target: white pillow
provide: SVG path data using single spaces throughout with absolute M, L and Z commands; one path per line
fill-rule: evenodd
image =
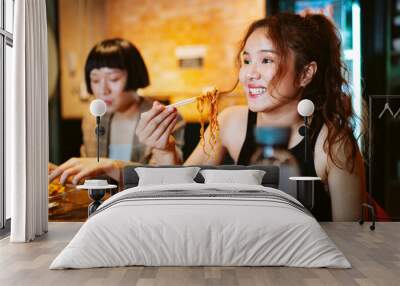
M 189 167 L 167 168 L 154 168 L 138 167 L 134 169 L 137 173 L 139 178 L 138 186 L 155 185 L 172 184 L 195 183 L 194 179 L 201 168 L 197 167 Z
M 262 170 L 224 170 L 207 169 L 205 170 L 199 171 L 204 178 L 206 183 L 229 183 L 244 184 L 257 185 L 261 185 L 264 176 L 266 172 Z

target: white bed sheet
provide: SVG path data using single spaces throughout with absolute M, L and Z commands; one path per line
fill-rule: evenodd
M 189 197 L 175 198 L 155 198 L 115 202 L 124 197 L 146 191 L 193 190 L 203 191 L 208 189 L 225 190 L 261 190 L 299 204 L 294 198 L 276 189 L 261 186 L 233 184 L 191 184 L 135 187 L 114 195 L 99 207 L 100 212 L 89 218 L 72 240 L 51 264 L 50 269 L 104 267 L 136 265 L 157 266 L 278 266 L 348 268 L 352 266 L 313 217 L 288 204 L 255 198 L 193 198 Z

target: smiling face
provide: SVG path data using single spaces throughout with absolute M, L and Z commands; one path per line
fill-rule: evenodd
M 135 100 L 133 94 L 128 91 L 125 91 L 127 80 L 127 72 L 124 70 L 113 68 L 104 67 L 97 69 L 93 69 L 90 73 L 90 83 L 93 93 L 96 98 L 104 100 L 107 106 L 107 111 L 112 112 L 123 111 L 130 107 Z
M 239 79 L 243 86 L 247 96 L 248 106 L 251 111 L 256 112 L 267 112 L 275 110 L 279 108 L 284 108 L 288 102 L 298 101 L 299 88 L 295 82 L 296 77 L 294 56 L 293 52 L 289 50 L 281 79 L 272 87 L 271 82 L 278 71 L 280 57 L 272 41 L 267 36 L 265 30 L 261 29 L 256 29 L 248 38 L 242 52 L 242 60 L 239 75 Z

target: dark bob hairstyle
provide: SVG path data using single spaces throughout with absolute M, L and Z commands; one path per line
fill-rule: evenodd
M 143 59 L 137 48 L 131 42 L 118 38 L 114 39 L 107 39 L 95 45 L 90 52 L 86 61 L 85 68 L 85 80 L 88 93 L 93 94 L 90 84 L 90 72 L 94 69 L 98 69 L 103 67 L 123 69 L 127 71 L 127 83 L 124 91 L 135 90 L 139 88 L 143 88 L 149 85 L 149 77 L 147 69 Z

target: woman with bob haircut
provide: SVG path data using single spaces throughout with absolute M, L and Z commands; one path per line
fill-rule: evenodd
M 123 167 L 134 162 L 141 164 L 148 164 L 155 160 L 163 151 L 140 143 L 135 131 L 141 113 L 151 109 L 153 101 L 138 95 L 137 90 L 149 86 L 149 75 L 143 59 L 138 49 L 127 40 L 116 38 L 104 40 L 94 46 L 88 55 L 85 66 L 85 80 L 88 93 L 105 102 L 107 106 L 107 112 L 101 119 L 101 125 L 105 127 L 105 134 L 100 137 L 100 162 L 97 162 L 97 144 L 95 131 L 96 123 L 95 118 L 88 112 L 84 117 L 82 121 L 83 143 L 80 158 L 72 158 L 53 170 L 50 175 L 50 181 L 59 176 L 60 183 L 64 184 L 69 176 L 73 176 L 72 183 L 77 184 L 82 178 L 106 174 L 119 182 Z M 169 132 L 173 132 L 175 141 L 174 143 L 177 160 L 181 160 L 184 131 L 184 123 L 174 108 L 169 118 L 170 127 Z
M 317 186 L 315 208 L 311 211 L 319 221 L 352 221 L 358 219 L 360 213 L 361 195 L 365 187 L 363 160 L 353 134 L 351 98 L 347 82 L 342 73 L 344 65 L 341 59 L 341 42 L 334 24 L 323 15 L 308 15 L 304 16 L 288 13 L 282 13 L 258 20 L 251 24 L 243 38 L 237 58 L 239 66 L 239 80 L 243 87 L 247 98 L 247 106 L 236 106 L 225 109 L 218 116 L 220 127 L 220 144 L 213 148 L 207 143 L 205 147 L 206 153 L 214 152 L 214 156 L 207 156 L 203 151 L 203 147 L 199 144 L 184 164 L 187 165 L 220 164 L 226 152 L 233 158 L 236 164 L 249 164 L 250 158 L 256 147 L 252 131 L 255 126 L 290 126 L 292 131 L 289 143 L 289 150 L 296 158 L 302 172 L 321 177 L 322 183 Z M 163 119 L 167 117 L 167 110 L 162 106 L 155 106 L 142 115 L 136 131 L 141 142 L 151 147 L 157 143 L 152 138 L 153 133 L 168 133 L 169 128 L 164 126 Z M 297 105 L 301 99 L 310 99 L 315 104 L 315 111 L 312 117 L 310 134 L 313 157 L 311 166 L 306 166 L 303 161 L 304 147 L 303 136 L 298 132 L 303 122 L 297 111 Z M 178 164 L 174 143 L 172 139 L 163 146 L 157 145 L 159 149 L 165 150 L 164 160 L 170 164 Z M 210 130 L 206 130 L 204 141 L 209 142 Z

